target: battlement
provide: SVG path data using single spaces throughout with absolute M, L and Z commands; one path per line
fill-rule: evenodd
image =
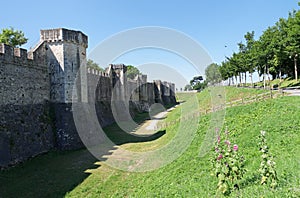
M 114 70 L 123 70 L 125 73 L 127 70 L 127 69 L 126 65 L 122 64 L 111 64 L 108 66 Z
M 161 80 L 153 80 L 154 84 L 156 84 L 158 86 L 159 84 L 159 87 L 162 83 Z
M 133 83 L 137 83 L 137 80 L 128 78 L 127 81 Z
M 143 74 L 139 74 L 135 76 L 134 80 L 139 81 L 141 81 L 143 83 L 147 83 L 147 75 Z
M 70 30 L 62 28 L 58 28 L 56 29 L 40 30 L 40 40 L 42 41 L 51 42 L 55 42 L 64 41 L 71 42 L 82 45 L 86 48 L 88 47 L 88 38 L 85 34 L 80 31 Z
M 0 43 L 0 61 L 3 61 L 9 63 L 22 63 L 23 66 L 28 65 L 44 65 L 45 67 L 45 58 L 41 55 L 39 51 L 29 52 L 26 51 L 28 50 L 21 48 L 15 48 L 9 45 L 3 44 L 5 43 Z
M 87 68 L 87 73 L 90 74 L 98 76 L 109 77 L 109 75 L 105 72 L 104 72 L 90 68 Z
M 153 80 L 154 84 L 159 85 L 161 85 L 169 87 L 175 86 L 175 84 L 170 82 L 158 80 Z

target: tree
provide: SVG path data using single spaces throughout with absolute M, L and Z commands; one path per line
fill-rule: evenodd
M 189 84 L 187 84 L 186 86 L 185 84 L 184 91 L 188 91 L 192 90 L 192 86 Z
M 195 76 L 190 82 L 190 83 L 189 87 L 194 90 L 202 90 L 207 86 L 207 82 L 206 81 L 202 82 L 200 81 L 203 81 L 203 77 L 201 76 Z M 187 84 L 186 88 L 188 86 Z
M 228 85 L 231 85 L 231 81 L 232 83 L 234 82 L 232 78 L 233 78 L 234 74 L 234 71 L 233 71 L 229 61 L 228 62 L 228 58 L 227 61 L 224 61 L 222 62 L 220 67 L 219 68 L 220 73 L 222 78 L 222 80 L 227 80 L 227 79 L 229 80 Z
M 213 63 L 208 66 L 207 67 L 205 70 L 206 79 L 208 83 L 215 84 L 221 82 L 222 79 L 221 74 L 219 70 L 219 65 L 215 63 Z
M 93 69 L 96 70 L 103 72 L 104 72 L 104 69 L 102 68 L 96 63 L 92 60 L 90 59 L 89 59 L 87 61 L 87 68 Z
M 254 52 L 253 46 L 255 45 L 254 35 L 254 31 L 250 32 L 247 32 L 245 36 L 244 34 L 244 37 L 246 41 L 245 52 L 245 62 L 246 60 L 245 67 L 245 71 L 246 72 L 248 71 L 250 76 L 251 82 L 251 86 L 253 86 L 253 80 L 252 76 L 256 66 L 255 64 L 253 52 Z M 245 73 L 245 84 L 246 82 L 246 73 Z
M 202 81 L 203 79 L 203 77 L 201 76 L 196 76 L 190 81 L 190 85 L 192 86 Z
M 275 25 L 268 27 L 259 38 L 258 40 L 254 40 L 254 32 L 247 32 L 244 36 L 246 43 L 238 42 L 239 51 L 238 53 L 234 52 L 231 57 L 226 57 L 226 59 L 219 68 L 223 81 L 235 77 L 236 82 L 238 75 L 241 83 L 241 76 L 244 72 L 246 82 L 246 72 L 250 72 L 250 79 L 252 73 L 256 70 L 259 74 L 259 76 L 263 75 L 264 79 L 264 87 L 266 80 L 266 74 L 269 80 L 271 74 L 273 79 L 284 76 L 298 78 L 298 69 L 297 63 L 299 63 L 300 53 L 300 10 L 289 13 L 288 19 L 280 18 Z M 215 73 L 208 70 L 208 74 Z M 209 80 L 211 81 L 211 76 L 207 75 Z M 217 79 L 213 76 L 212 78 Z
M 138 75 L 142 74 L 139 70 L 139 69 L 134 66 L 130 65 L 128 65 L 127 68 L 127 78 L 133 79 Z
M 205 81 L 201 82 L 203 83 L 199 82 L 198 83 L 194 85 L 193 89 L 196 90 L 201 91 L 199 90 L 204 90 L 207 86 L 208 84 L 206 80 Z
M 300 52 L 300 11 L 296 12 L 295 10 L 292 14 L 291 12 L 290 15 L 287 21 L 288 30 L 287 31 L 287 41 L 286 50 L 289 55 L 292 63 L 293 61 L 294 68 L 292 69 L 294 73 L 294 76 L 296 80 L 298 79 L 297 70 L 297 59 L 299 58 Z
M 2 33 L 0 33 L 0 43 L 2 43 L 15 47 L 19 47 L 24 44 L 28 41 L 28 38 L 25 38 L 24 33 L 21 31 L 13 29 L 15 28 L 9 27 L 11 28 L 3 29 L 2 28 Z

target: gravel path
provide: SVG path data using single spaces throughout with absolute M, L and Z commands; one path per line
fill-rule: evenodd
M 292 89 L 290 90 L 284 90 L 284 92 L 289 94 L 289 96 L 300 96 L 300 89 Z
M 163 121 L 166 117 L 168 113 L 169 112 L 173 110 L 176 106 L 164 111 L 159 113 L 154 116 L 153 115 L 151 120 L 147 120 L 145 123 L 141 124 L 141 126 L 134 132 L 132 133 L 139 135 L 149 135 L 155 133 L 157 128 L 158 123 Z

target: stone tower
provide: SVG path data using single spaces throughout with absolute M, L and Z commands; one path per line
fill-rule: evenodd
M 79 31 L 70 30 L 62 28 L 57 29 L 41 30 L 40 33 L 40 43 L 45 45 L 46 51 L 47 63 L 49 68 L 50 76 L 50 81 L 51 85 L 50 96 L 51 101 L 60 103 L 83 102 L 87 102 L 86 56 L 86 49 L 88 46 L 88 38 L 86 35 Z
M 112 91 L 113 100 L 118 101 L 126 101 L 129 99 L 127 93 L 127 76 L 126 78 L 127 67 L 123 64 L 110 64 L 108 73 L 111 73 L 113 92 Z

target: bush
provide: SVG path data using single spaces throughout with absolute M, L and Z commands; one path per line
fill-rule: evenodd
M 261 176 L 261 182 L 259 182 L 263 185 L 267 184 L 270 185 L 271 188 L 275 188 L 277 185 L 277 179 L 278 181 L 276 170 L 276 164 L 272 155 L 269 151 L 269 147 L 267 145 L 265 134 L 267 133 L 265 131 L 261 131 L 261 135 L 259 136 L 260 140 L 259 147 L 260 145 L 260 151 L 262 154 L 261 158 L 261 162 L 259 172 Z
M 239 189 L 239 182 L 242 178 L 245 172 L 244 164 L 245 160 L 243 156 L 239 152 L 239 148 L 237 144 L 232 145 L 229 139 L 229 131 L 226 129 L 224 133 L 219 134 L 219 130 L 216 130 L 216 140 L 214 149 L 211 161 L 213 169 L 213 175 L 218 178 L 217 190 L 223 194 L 226 195 L 230 194 L 233 190 Z

